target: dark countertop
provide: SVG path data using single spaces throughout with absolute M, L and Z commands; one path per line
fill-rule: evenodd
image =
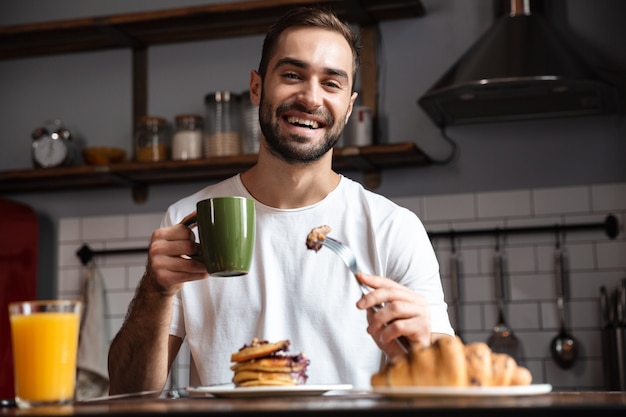
M 596 413 L 606 416 L 626 416 L 626 392 L 554 392 L 547 394 L 520 396 L 478 397 L 436 397 L 390 398 L 370 393 L 357 392 L 341 395 L 227 398 L 207 397 L 190 397 L 184 393 L 180 398 L 167 398 L 161 393 L 149 393 L 77 403 L 73 405 L 22 410 L 12 407 L 0 408 L 0 416 L 66 415 L 71 416 L 99 416 L 121 414 L 162 415 L 162 414 L 228 416 L 273 416 L 334 414 L 368 416 L 412 415 L 421 417 L 450 415 L 479 416 L 571 416 L 572 412 Z

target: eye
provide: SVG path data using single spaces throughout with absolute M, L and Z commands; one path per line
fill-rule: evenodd
M 342 87 L 341 83 L 338 82 L 334 80 L 332 80 L 324 82 L 324 85 L 333 89 L 341 89 Z
M 298 73 L 293 72 L 287 72 L 282 75 L 282 77 L 291 80 L 298 80 L 302 78 L 297 74 Z

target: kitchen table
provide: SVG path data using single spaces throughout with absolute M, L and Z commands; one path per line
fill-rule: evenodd
M 564 416 L 581 415 L 626 416 L 626 392 L 554 392 L 538 395 L 486 397 L 434 397 L 390 398 L 371 393 L 358 391 L 312 396 L 224 398 L 191 396 L 180 390 L 174 395 L 159 393 L 147 393 L 79 402 L 72 405 L 43 407 L 27 410 L 21 410 L 14 407 L 0 408 L 0 416 L 33 416 L 37 415 L 100 416 L 133 414 L 138 415 L 161 415 L 165 414 L 227 416 L 279 416 L 334 415 L 389 416 L 399 415 L 428 416 L 460 415 L 465 416 Z

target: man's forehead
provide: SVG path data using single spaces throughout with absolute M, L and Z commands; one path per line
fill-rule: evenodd
M 271 60 L 275 62 L 276 60 L 292 54 L 294 50 L 300 48 L 300 52 L 310 52 L 311 54 L 322 49 L 329 54 L 333 51 L 339 56 L 343 57 L 350 67 L 345 69 L 352 70 L 353 61 L 351 48 L 347 41 L 340 33 L 326 29 L 311 27 L 293 27 L 283 31 L 277 41 L 275 50 Z M 310 48 L 302 50 L 301 47 Z M 312 47 L 316 48 L 314 51 Z
M 347 41 L 342 34 L 336 31 L 324 28 L 309 26 L 294 26 L 286 29 L 281 33 L 278 39 L 278 44 L 284 43 L 288 39 L 292 40 L 295 39 L 304 38 L 308 40 L 315 40 L 321 38 L 333 37 L 337 39 L 337 42 L 342 42 L 346 49 L 351 49 Z

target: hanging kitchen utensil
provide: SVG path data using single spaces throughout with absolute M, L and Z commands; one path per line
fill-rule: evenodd
M 617 369 L 618 381 L 618 388 L 620 391 L 626 389 L 626 313 L 626 285 L 623 281 L 615 290 L 615 328 L 614 326 L 616 343 L 615 361 L 614 365 Z
M 619 390 L 619 374 L 615 367 L 617 355 L 617 331 L 614 319 L 614 311 L 611 299 L 608 293 L 607 289 L 604 285 L 600 287 L 600 311 L 602 319 L 602 327 L 601 329 L 602 339 L 601 343 L 602 347 L 602 359 L 604 375 L 605 389 L 609 391 Z
M 462 290 L 459 277 L 460 269 L 460 257 L 456 249 L 456 244 L 454 234 L 451 237 L 451 254 L 450 259 L 451 281 L 451 291 L 453 304 L 455 308 L 455 327 L 456 335 L 462 339 L 462 315 L 461 308 Z
M 573 367 L 577 359 L 580 343 L 567 330 L 565 321 L 566 311 L 566 301 L 569 297 L 568 277 L 565 268 L 565 255 L 560 243 L 560 236 L 558 230 L 557 235 L 554 260 L 555 266 L 555 277 L 557 293 L 557 306 L 559 315 L 560 327 L 559 333 L 552 339 L 550 346 L 551 355 L 555 363 L 562 369 L 569 369 Z
M 513 357 L 519 364 L 520 358 L 520 344 L 512 329 L 508 325 L 506 321 L 504 312 L 505 302 L 508 298 L 508 287 L 506 284 L 504 274 L 504 256 L 500 247 L 499 236 L 496 236 L 496 244 L 494 256 L 494 273 L 496 293 L 496 298 L 498 305 L 498 321 L 493 330 L 487 342 L 492 351 L 500 353 L 505 353 Z

